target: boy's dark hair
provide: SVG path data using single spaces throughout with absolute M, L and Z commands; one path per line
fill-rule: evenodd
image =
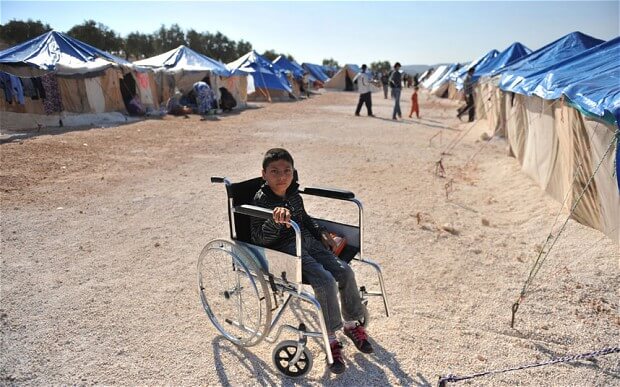
M 286 150 L 282 148 L 272 148 L 267 151 L 264 156 L 263 162 L 262 164 L 263 170 L 266 170 L 267 166 L 272 162 L 280 160 L 285 160 L 291 163 L 291 166 L 294 166 L 294 162 L 292 157 L 290 153 Z

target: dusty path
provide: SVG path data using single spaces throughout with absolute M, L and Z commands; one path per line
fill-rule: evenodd
M 235 182 L 259 175 L 262 152 L 272 146 L 283 146 L 293 153 L 303 184 L 339 187 L 354 191 L 366 207 L 366 253 L 383 265 L 393 316 L 385 318 L 378 300 L 370 305 L 376 355 L 364 357 L 347 344 L 348 371 L 339 378 L 326 374 L 319 346 L 310 344 L 316 363 L 309 377 L 298 382 L 303 385 L 435 385 L 439 374 L 465 374 L 514 366 L 615 345 L 620 341 L 618 247 L 598 232 L 572 221 L 537 277 L 518 314 L 516 329 L 509 328 L 510 307 L 517 297 L 541 243 L 549 232 L 559 206 L 524 175 L 515 160 L 505 155 L 505 142 L 493 139 L 466 167 L 466 163 L 481 147 L 476 128 L 444 160 L 448 178 L 440 179 L 433 174 L 442 147 L 467 126 L 454 118 L 455 103 L 421 97 L 422 120 L 390 121 L 391 102 L 374 94 L 375 113 L 381 118 L 353 117 L 356 94 L 330 93 L 303 102 L 264 105 L 212 121 L 200 121 L 195 117 L 144 121 L 123 126 L 39 135 L 28 140 L 0 145 L 2 210 L 0 383 L 5 384 L 211 385 L 288 384 L 271 366 L 271 345 L 264 343 L 249 350 L 237 347 L 218 336 L 201 308 L 196 285 L 196 258 L 205 242 L 226 235 L 224 187 L 208 183 L 211 175 L 226 175 Z M 473 385 L 620 385 L 620 355 L 474 379 Z M 313 215 L 335 214 L 347 221 L 356 214 L 339 203 L 310 202 L 308 206 Z M 437 229 L 448 222 L 457 230 L 458 236 Z M 363 271 L 358 282 L 371 284 L 376 281 Z M 448 201 L 445 187 L 452 180 Z

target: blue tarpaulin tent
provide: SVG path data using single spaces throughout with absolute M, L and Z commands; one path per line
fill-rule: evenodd
M 141 114 L 148 113 L 158 109 L 159 102 L 150 87 L 153 79 L 151 74 L 138 73 L 139 69 L 125 60 L 57 31 L 51 31 L 0 52 L 0 71 L 23 78 L 39 78 L 47 89 L 45 97 L 32 98 L 19 91 L 13 97 L 5 95 L 6 100 L 17 97 L 19 103 L 3 105 L 1 114 L 3 118 L 2 125 L 6 128 L 22 129 L 39 125 L 58 126 L 69 126 L 90 124 L 98 122 L 126 122 L 127 102 L 137 95 L 136 104 L 141 104 Z M 126 79 L 132 79 L 134 86 L 144 86 L 130 91 Z M 128 97 L 125 101 L 123 92 L 127 92 Z
M 450 65 L 443 75 L 427 87 L 431 93 L 435 95 L 440 97 L 444 94 L 447 89 L 450 79 L 450 75 L 459 69 L 459 63 L 454 64 Z
M 583 112 L 606 118 L 608 122 L 613 119 L 617 128 L 620 122 L 620 37 L 600 44 L 586 50 L 582 50 L 576 55 L 554 63 L 548 58 L 542 57 L 542 65 L 538 66 L 530 62 L 528 67 L 529 71 L 514 70 L 520 75 L 513 77 L 514 73 L 506 73 L 509 81 L 499 83 L 502 89 L 526 95 L 536 95 L 544 99 L 558 99 L 563 95 L 567 97 L 573 105 Z M 620 191 L 620 162 L 620 143 L 616 143 L 616 173 L 617 183 Z M 590 44 L 596 43 L 597 39 L 587 39 Z
M 274 100 L 287 100 L 290 98 L 295 98 L 295 92 L 287 77 L 289 72 L 278 65 L 271 62 L 253 50 L 235 61 L 227 64 L 227 68 L 231 71 L 232 75 L 247 75 L 247 94 L 248 100 L 265 100 L 271 102 Z
M 268 60 L 260 55 L 256 51 L 252 50 L 235 61 L 227 64 L 227 68 L 234 74 L 242 73 L 253 77 L 254 88 L 279 90 L 291 93 L 292 90 L 284 74 L 280 71 L 280 67 L 273 64 Z
M 286 70 L 291 72 L 295 79 L 299 79 L 303 78 L 304 74 L 308 71 L 308 80 L 311 85 L 317 81 L 317 78 L 313 76 L 310 72 L 305 69 L 295 61 L 290 61 L 286 58 L 282 56 L 278 56 L 273 62 L 275 64 Z
M 55 31 L 50 31 L 33 39 L 0 52 L 0 70 L 23 76 L 32 76 L 41 75 L 48 72 L 55 72 L 62 75 L 81 74 L 101 71 L 112 66 L 132 67 L 130 62 L 75 39 L 63 33 Z
M 330 77 L 323 71 L 322 66 L 314 64 L 308 63 L 302 63 L 302 67 L 306 69 L 306 70 L 310 72 L 310 74 L 320 81 L 323 82 L 327 81 Z
M 503 74 L 499 85 L 502 90 L 519 92 L 515 89 L 522 79 L 526 78 L 530 73 L 537 72 L 539 69 L 550 66 L 604 42 L 603 40 L 597 39 L 579 32 L 573 32 L 551 43 L 512 63 L 507 64 L 501 71 L 497 72 Z
M 474 73 L 475 77 L 478 67 L 484 67 L 487 63 L 491 61 L 497 56 L 499 52 L 494 49 L 490 51 L 459 70 L 454 72 L 450 75 L 450 79 L 455 85 L 457 90 L 461 90 L 463 87 L 463 82 L 469 69 L 476 66 L 476 70 Z
M 210 71 L 221 76 L 230 76 L 231 74 L 224 64 L 197 52 L 183 45 L 160 55 L 133 62 L 136 65 L 155 68 L 164 68 L 173 71 Z
M 331 78 L 332 77 L 341 69 L 337 66 L 322 65 L 321 67 L 323 71 L 327 76 Z
M 508 64 L 528 55 L 532 52 L 530 49 L 518 42 L 515 42 L 491 60 L 477 67 L 474 74 L 474 79 L 478 79 L 480 77 L 489 76 L 505 67 Z
M 302 77 L 305 72 L 302 66 L 294 61 L 289 61 L 285 56 L 279 55 L 273 62 L 273 64 L 278 66 L 283 69 L 289 71 L 293 74 L 294 78 L 298 79 Z
M 527 95 L 536 95 L 545 99 L 556 99 L 565 94 L 571 101 L 587 112 L 600 116 L 604 116 L 606 110 L 617 118 L 620 116 L 620 37 L 614 39 L 584 51 L 574 56 L 545 67 L 541 67 L 528 73 L 518 82 L 511 83 L 508 90 Z

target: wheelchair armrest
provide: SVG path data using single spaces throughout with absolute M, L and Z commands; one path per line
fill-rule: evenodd
M 257 206 L 251 205 L 241 205 L 232 208 L 234 213 L 266 219 L 273 219 L 273 210 Z M 288 224 L 292 227 L 295 233 L 296 243 L 296 255 L 300 260 L 302 255 L 301 245 L 302 241 L 301 236 L 301 230 L 299 226 L 296 222 L 291 219 Z M 301 265 L 298 269 L 301 270 Z
M 233 208 L 235 213 L 266 219 L 270 219 L 273 218 L 273 210 L 257 206 L 251 205 L 241 205 Z
M 345 200 L 354 199 L 355 197 L 354 192 L 339 189 L 318 187 L 305 187 L 299 191 L 300 193 L 336 199 Z

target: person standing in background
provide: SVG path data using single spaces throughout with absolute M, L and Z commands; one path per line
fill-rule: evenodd
M 463 86 L 463 90 L 465 98 L 466 104 L 462 107 L 457 110 L 458 112 L 457 117 L 460 121 L 462 116 L 466 112 L 468 112 L 468 121 L 473 122 L 475 118 L 475 109 L 473 91 L 473 75 L 475 71 L 475 67 L 473 67 L 468 70 L 467 75 L 464 80 Z
M 419 87 L 418 86 L 414 86 L 414 90 L 411 99 L 412 106 L 411 104 L 411 110 L 408 118 L 412 118 L 412 115 L 415 111 L 416 115 L 416 118 L 420 118 L 419 114 L 418 95 L 418 91 Z
M 392 117 L 393 120 L 397 120 L 397 116 L 402 119 L 402 114 L 400 106 L 400 98 L 402 87 L 402 75 L 400 72 L 401 65 L 398 61 L 394 65 L 394 69 L 391 73 L 389 79 L 389 83 L 392 90 L 392 97 L 394 98 L 395 102 Z
M 359 116 L 363 104 L 366 104 L 367 112 L 369 117 L 374 117 L 372 111 L 371 88 L 371 79 L 369 73 L 367 73 L 367 67 L 365 63 L 361 67 L 361 72 L 354 77 L 353 82 L 357 81 L 359 96 L 359 100 L 355 112 L 355 116 Z
M 386 71 L 383 71 L 381 77 L 381 82 L 383 89 L 384 95 L 384 99 L 388 99 L 388 93 L 389 77 Z

